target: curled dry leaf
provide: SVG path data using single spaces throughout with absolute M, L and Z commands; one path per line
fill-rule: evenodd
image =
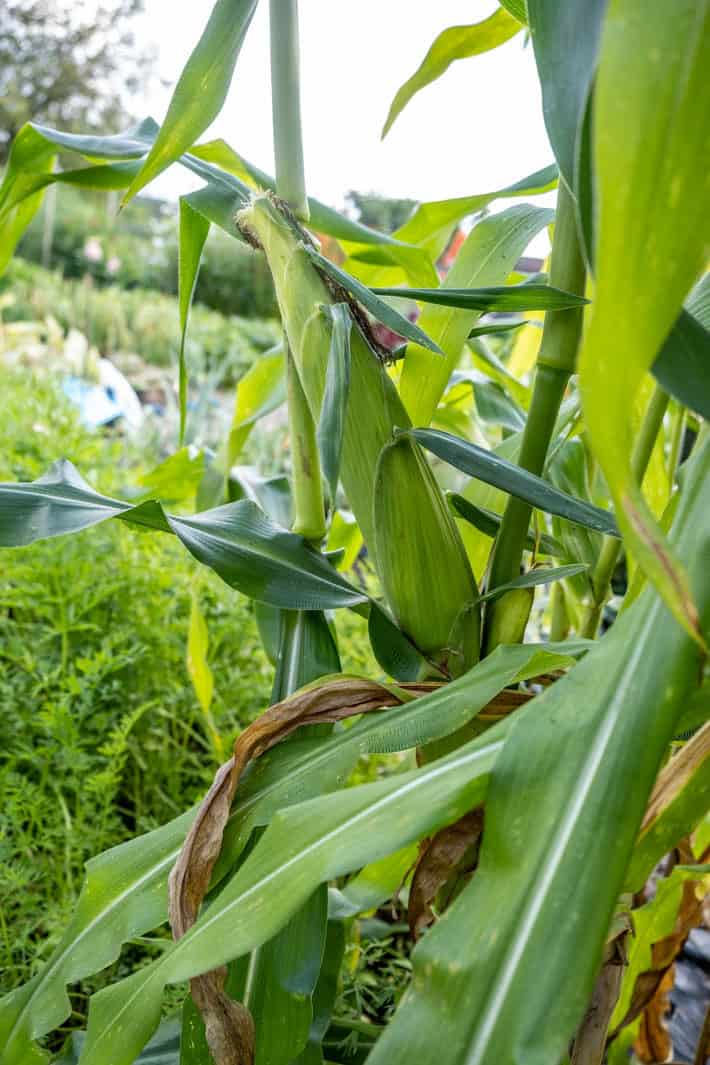
M 401 704 L 409 698 L 402 688 L 407 687 L 413 696 L 432 689 L 429 684 L 396 687 L 365 680 L 343 678 L 303 690 L 270 708 L 241 734 L 235 744 L 233 757 L 218 770 L 212 785 L 201 804 L 169 879 L 169 916 L 174 939 L 180 939 L 194 923 L 208 888 L 214 866 L 221 850 L 223 834 L 239 781 L 247 764 L 301 726 L 324 722 L 334 722 L 350 716 Z M 191 980 L 191 994 L 205 1021 L 207 1041 L 217 1065 L 252 1065 L 254 1057 L 254 1030 L 252 1018 L 246 1008 L 230 999 L 223 991 L 227 969 L 220 968 Z
M 671 965 L 665 972 L 642 1016 L 639 1032 L 634 1045 L 634 1052 L 641 1062 L 650 1064 L 662 1062 L 669 1062 L 672 1056 L 673 1044 L 666 1022 L 666 1017 L 670 1008 L 669 994 L 673 987 L 675 975 L 675 966 Z
M 483 828 L 484 817 L 482 807 L 466 814 L 454 823 L 443 828 L 432 837 L 422 843 L 410 890 L 408 912 L 410 931 L 416 940 L 435 918 L 433 905 L 438 895 L 454 881 L 458 882 L 475 870 Z

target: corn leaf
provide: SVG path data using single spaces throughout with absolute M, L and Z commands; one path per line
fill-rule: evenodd
M 479 311 L 483 313 L 496 311 L 509 312 L 536 310 L 556 310 L 582 306 L 589 301 L 581 297 L 543 284 L 526 283 L 515 285 L 475 289 L 456 289 L 443 286 L 433 289 L 399 288 L 373 288 L 377 295 L 403 298 L 442 306 Z M 504 325 L 503 329 L 509 330 L 511 325 Z
M 131 183 L 123 199 L 124 204 L 182 155 L 197 139 L 218 115 L 225 101 L 237 59 L 256 7 L 257 0 L 217 0 L 201 38 L 190 56 L 175 88 L 165 119 L 143 166 Z
M 400 335 L 416 342 L 433 353 L 441 354 L 439 347 L 417 326 L 376 296 L 371 290 L 321 255 L 312 247 L 303 245 L 313 263 L 354 297 L 378 320 Z
M 684 404 L 705 418 L 710 420 L 710 274 L 705 274 L 690 295 L 653 365 L 652 372 L 661 385 Z
M 587 570 L 586 564 L 571 564 L 566 566 L 556 567 L 542 567 L 533 569 L 513 580 L 499 586 L 479 597 L 479 602 L 486 601 L 512 590 L 520 588 L 532 588 L 575 576 Z
M 391 235 L 379 230 L 374 229 L 346 217 L 313 197 L 308 197 L 309 215 L 309 226 L 318 232 L 330 235 L 339 240 L 370 245 L 399 245 L 401 242 Z M 192 147 L 190 155 L 216 165 L 223 170 L 238 177 L 241 181 L 256 189 L 269 189 L 276 192 L 276 183 L 274 178 L 249 162 L 232 148 L 223 140 L 219 139 Z
M 159 1023 L 163 990 L 166 984 L 202 972 L 256 947 L 274 935 L 320 883 L 370 862 L 428 833 L 481 800 L 484 795 L 487 777 L 502 744 L 489 733 L 484 742 L 476 740 L 452 755 L 419 770 L 304 803 L 276 815 L 255 850 L 209 908 L 184 937 L 164 952 L 159 961 L 92 997 L 83 1065 L 130 1065 Z M 123 1021 L 128 1011 L 130 1024 Z
M 570 190 L 576 190 L 581 129 L 598 55 L 600 33 L 607 0 L 527 0 L 529 25 L 542 89 L 543 113 L 548 134 L 560 171 Z
M 467 441 L 436 430 L 416 429 L 411 431 L 423 447 L 463 472 L 520 499 L 539 509 L 612 536 L 619 536 L 613 515 L 585 501 L 562 492 L 547 481 L 523 469 L 492 451 L 487 451 Z
M 71 464 L 65 461 L 56 464 L 45 477 L 30 483 L 0 485 L 0 545 L 21 546 L 39 539 L 77 532 L 109 518 L 118 518 L 129 523 L 175 534 L 195 558 L 215 571 L 226 583 L 252 598 L 290 609 L 322 609 L 364 602 L 366 598 L 333 569 L 325 557 L 312 550 L 301 537 L 287 532 L 275 524 L 250 499 L 224 505 L 189 517 L 170 515 L 155 501 L 147 501 L 135 506 L 100 495 L 85 482 Z
M 526 0 L 501 0 L 501 5 L 522 23 L 526 25 L 528 21 Z
M 391 105 L 381 134 L 383 139 L 398 116 L 416 93 L 443 75 L 454 61 L 478 55 L 496 48 L 504 43 L 521 30 L 521 23 L 503 8 L 499 8 L 484 21 L 471 25 L 450 27 L 437 36 L 417 70 L 398 90 Z
M 440 1064 L 442 1025 L 447 1032 L 447 1065 L 487 1065 L 491 1062 L 524 1062 L 533 1065 L 560 1061 L 587 1006 L 633 844 L 655 778 L 687 696 L 696 682 L 700 651 L 681 627 L 673 623 L 663 601 L 649 587 L 637 604 L 622 617 L 576 668 L 517 713 L 494 769 L 486 803 L 486 827 L 476 875 L 441 921 L 430 930 L 415 950 L 413 987 L 371 1055 L 372 1065 L 417 1061 L 421 1065 Z M 681 557 L 687 560 L 706 624 L 710 622 L 710 441 L 705 441 L 687 475 L 674 534 Z
M 697 614 L 683 571 L 652 516 L 632 474 L 630 460 L 632 445 L 631 411 L 642 381 L 675 321 L 687 292 L 705 265 L 710 241 L 710 185 L 706 162 L 710 152 L 710 129 L 705 119 L 710 107 L 710 82 L 705 74 L 710 64 L 710 7 L 684 0 L 670 8 L 660 0 L 611 0 L 605 22 L 595 94 L 594 152 L 597 189 L 596 264 L 597 280 L 591 316 L 579 361 L 580 387 L 589 439 L 611 489 L 628 548 L 662 594 L 677 619 L 700 640 Z M 659 57 L 649 64 L 648 55 Z
M 335 504 L 343 443 L 347 405 L 350 386 L 350 334 L 353 322 L 346 303 L 329 306 L 328 311 L 332 320 L 331 342 L 326 373 L 324 396 L 317 428 L 317 439 L 322 471 L 329 490 L 331 505 Z
M 449 492 L 447 496 L 450 505 L 456 516 L 467 522 L 491 539 L 495 538 L 499 532 L 502 516 L 490 510 L 477 506 L 461 494 Z M 566 554 L 565 549 L 558 540 L 544 533 L 537 535 L 531 531 L 526 537 L 526 549 L 560 558 L 564 558 Z
M 264 754 L 253 766 L 234 805 L 225 836 L 223 851 L 213 875 L 213 887 L 231 870 L 254 827 L 267 823 L 277 809 L 341 786 L 361 754 L 398 751 L 436 740 L 459 729 L 482 709 L 504 686 L 568 665 L 579 651 L 570 645 L 530 645 L 500 648 L 461 679 L 387 714 L 367 718 L 355 727 L 332 737 L 292 741 Z M 59 1025 L 71 1011 L 64 985 L 103 969 L 117 957 L 122 943 L 161 924 L 167 917 L 167 879 L 193 818 L 192 810 L 166 825 L 90 860 L 87 866 L 87 879 L 70 926 L 44 969 L 31 981 L 0 1000 L 0 1065 L 43 1065 L 48 1058 L 32 1042 Z
M 181 198 L 179 210 L 178 296 L 181 334 L 179 352 L 179 443 L 181 447 L 184 441 L 187 401 L 188 380 L 185 356 L 185 345 L 189 312 L 195 290 L 202 251 L 210 228 L 210 223 L 203 215 L 198 213 L 185 198 Z
M 465 218 L 482 210 L 496 199 L 542 194 L 554 188 L 557 184 L 558 172 L 556 165 L 552 164 L 508 186 L 480 194 L 437 201 L 424 202 L 418 205 L 411 217 L 394 235 L 400 240 L 425 247 L 433 259 L 437 259 L 442 252 L 455 225 Z
M 462 246 L 442 288 L 454 289 L 480 287 L 502 284 L 535 234 L 552 221 L 554 212 L 525 205 L 518 205 L 483 220 L 474 227 Z M 400 393 L 414 424 L 428 425 L 446 388 L 450 375 L 459 360 L 466 338 L 480 316 L 480 311 L 443 307 L 427 306 L 420 317 L 420 328 L 444 351 L 445 359 L 435 358 L 420 344 L 409 344 L 401 378 Z

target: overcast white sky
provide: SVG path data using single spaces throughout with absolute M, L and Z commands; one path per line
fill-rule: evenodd
M 448 26 L 480 21 L 498 6 L 491 0 L 439 0 L 435 5 L 416 0 L 300 0 L 302 102 L 307 191 L 335 207 L 342 207 L 348 189 L 416 199 L 434 199 L 471 194 L 508 184 L 549 163 L 552 158 L 542 119 L 539 90 L 531 46 L 525 47 L 523 32 L 494 52 L 454 63 L 442 78 L 415 95 L 382 143 L 379 133 L 395 91 L 417 67 L 436 34 Z M 273 173 L 268 44 L 268 2 L 261 0 L 243 47 L 226 106 L 204 138 L 221 137 L 258 166 Z M 170 88 L 154 90 L 149 109 L 158 122 L 163 118 L 172 88 L 209 15 L 209 3 L 146 0 L 145 32 L 159 47 L 159 74 L 170 82 Z M 174 196 L 193 187 L 190 176 L 177 168 L 150 187 L 154 194 Z

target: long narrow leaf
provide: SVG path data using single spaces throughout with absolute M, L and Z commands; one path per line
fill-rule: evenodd
M 185 345 L 189 312 L 195 290 L 202 251 L 210 228 L 209 222 L 191 206 L 187 199 L 181 197 L 180 204 L 178 274 L 178 289 L 180 324 L 181 332 L 179 354 L 179 443 L 181 447 L 184 441 L 187 401 L 188 378 L 185 357 Z
M 545 285 L 531 283 L 475 289 L 459 289 L 444 287 L 433 289 L 399 288 L 373 288 L 374 292 L 379 295 L 402 298 L 443 306 L 485 312 L 502 311 L 557 310 L 581 306 L 589 302 L 582 297 Z M 511 325 L 505 325 L 503 329 L 510 329 Z
M 323 475 L 329 488 L 331 504 L 335 503 L 345 427 L 345 422 L 350 383 L 350 336 L 352 320 L 347 304 L 335 304 L 327 308 L 332 320 L 331 339 L 323 400 L 317 431 L 317 438 Z
M 437 430 L 417 429 L 411 431 L 423 447 L 458 469 L 507 493 L 515 496 L 544 511 L 613 536 L 619 536 L 613 515 L 583 500 L 577 499 L 558 489 L 543 479 L 524 470 L 493 452 L 484 449 L 465 440 Z
M 589 999 L 628 860 L 651 788 L 689 691 L 698 681 L 699 648 L 673 620 L 653 589 L 648 587 L 639 602 L 621 618 L 582 663 L 517 714 L 495 769 L 486 804 L 486 824 L 477 873 L 444 918 L 429 931 L 415 951 L 413 988 L 369 1059 L 375 1065 L 396 1065 L 415 1060 L 421 1065 L 441 1065 L 441 1025 L 446 1025 L 446 1065 L 488 1065 L 492 1062 L 544 1065 L 561 1060 Z M 710 443 L 706 441 L 684 486 L 676 529 L 678 552 L 687 561 L 706 624 L 710 622 Z
M 504 43 L 521 30 L 521 24 L 502 7 L 483 21 L 472 25 L 450 27 L 437 36 L 417 70 L 398 90 L 390 107 L 382 132 L 383 139 L 398 116 L 416 93 L 444 74 L 452 62 L 484 53 Z
M 123 202 L 127 202 L 190 147 L 218 115 L 226 98 L 236 62 L 256 7 L 257 0 L 217 0 L 201 38 L 190 56 L 174 90 L 165 120 L 145 162 L 126 192 Z
M 254 827 L 267 823 L 276 809 L 337 787 L 347 776 L 360 754 L 398 751 L 440 739 L 463 726 L 503 688 L 512 683 L 570 664 L 567 645 L 538 645 L 530 644 L 499 648 L 464 677 L 397 710 L 364 722 L 334 737 L 288 744 L 269 752 L 257 761 L 243 786 L 230 818 L 220 861 L 212 881 L 217 884 L 231 868 Z M 71 1009 L 64 985 L 102 969 L 117 957 L 122 943 L 162 923 L 167 917 L 167 878 L 193 818 L 191 810 L 167 825 L 92 860 L 87 867 L 87 881 L 71 924 L 48 964 L 35 978 L 0 1001 L 0 1065 L 42 1065 L 47 1057 L 32 1043 L 63 1021 Z
M 170 515 L 155 501 L 148 501 L 135 506 L 100 495 L 85 482 L 69 462 L 60 462 L 43 478 L 32 483 L 0 485 L 0 546 L 21 546 L 43 538 L 77 532 L 109 518 L 118 518 L 129 523 L 175 534 L 194 557 L 217 573 L 226 583 L 252 598 L 290 609 L 325 609 L 365 602 L 366 596 L 351 586 L 321 555 L 309 548 L 303 539 L 277 526 L 249 499 L 225 505 L 189 517 Z
M 554 219 L 554 212 L 523 204 L 509 208 L 478 223 L 469 234 L 441 288 L 461 289 L 502 284 L 535 234 Z M 421 315 L 420 326 L 445 353 L 445 359 L 435 358 L 422 346 L 415 344 L 408 346 L 400 384 L 401 396 L 414 424 L 428 425 L 445 391 L 451 373 L 455 369 L 470 331 L 480 316 L 480 311 L 443 307 L 427 306 Z
M 332 262 L 321 255 L 312 247 L 303 245 L 314 264 L 353 296 L 377 319 L 395 332 L 419 344 L 433 353 L 441 354 L 440 348 L 417 326 L 376 296 L 373 291 L 362 284 L 355 278 L 343 271 Z

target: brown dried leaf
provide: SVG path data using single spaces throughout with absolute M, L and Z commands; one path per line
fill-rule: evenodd
M 299 692 L 270 708 L 241 734 L 235 744 L 233 757 L 218 770 L 212 785 L 201 804 L 169 879 L 169 917 L 174 939 L 180 939 L 194 923 L 209 885 L 213 869 L 221 849 L 223 835 L 240 778 L 248 762 L 270 748 L 299 727 L 320 722 L 334 722 L 350 716 L 403 703 L 409 697 L 402 687 L 388 686 L 365 680 L 341 678 Z M 254 1031 L 251 1016 L 244 1006 L 231 1000 L 223 991 L 226 970 L 218 969 L 190 980 L 191 994 L 205 1021 L 207 1040 L 216 1065 L 252 1065 L 254 1053 Z M 429 685 L 410 685 L 412 696 L 431 689 Z
M 710 757 L 710 722 L 707 722 L 669 761 L 658 776 L 639 833 L 639 838 L 643 837 L 672 803 L 690 779 Z
M 410 929 L 415 940 L 434 920 L 432 905 L 440 891 L 454 878 L 473 870 L 477 862 L 479 845 L 483 829 L 483 809 L 479 808 L 468 813 L 454 823 L 443 828 L 428 840 L 423 842 L 410 889 L 408 915 Z
M 673 1048 L 672 1041 L 665 1019 L 670 1007 L 669 994 L 674 984 L 674 965 L 671 965 L 665 972 L 652 998 L 645 1009 L 642 1017 L 638 1036 L 634 1044 L 634 1050 L 641 1063 L 662 1063 L 671 1061 Z

